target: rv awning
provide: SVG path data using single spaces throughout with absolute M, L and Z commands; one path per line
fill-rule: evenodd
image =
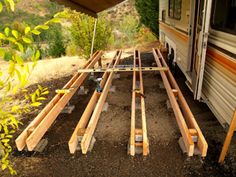
M 120 3 L 125 0 L 50 0 L 53 1 L 70 8 L 74 10 L 82 12 L 94 17 L 97 17 L 97 13 L 98 13 L 111 7 L 116 5 L 116 4 Z

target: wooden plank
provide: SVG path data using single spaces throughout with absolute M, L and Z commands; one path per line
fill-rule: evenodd
M 145 71 L 166 71 L 170 68 L 166 67 L 140 67 L 142 68 L 134 67 L 128 67 L 124 68 L 102 68 L 86 69 L 80 69 L 79 68 L 78 73 L 88 73 L 92 72 L 94 73 L 98 72 L 96 73 L 111 72 L 125 72 L 140 71 L 140 70 Z
M 21 151 L 23 150 L 26 144 L 26 140 L 28 137 L 30 135 L 28 130 L 33 128 L 34 130 L 39 124 L 46 116 L 57 103 L 61 100 L 62 96 L 61 94 L 57 94 L 45 107 L 36 117 L 24 130 L 17 138 L 15 141 L 16 145 L 18 150 Z M 76 73 L 63 88 L 64 89 L 66 89 L 70 87 L 75 81 L 79 76 L 81 74 Z M 95 52 L 88 62 L 85 64 L 84 68 L 88 68 L 87 67 L 91 62 L 93 60 L 98 56 L 101 56 L 102 54 L 102 52 L 100 51 L 96 51 L 98 52 Z
M 85 154 L 87 153 L 90 143 L 91 140 L 95 130 L 104 104 L 110 88 L 114 74 L 114 72 L 110 72 L 112 73 L 109 73 L 109 76 L 101 94 L 96 106 L 88 124 L 88 125 L 82 140 L 81 143 L 81 145 L 82 153 Z M 118 57 L 113 67 L 117 65 L 119 63 L 121 55 L 122 52 L 120 52 Z
M 182 113 L 176 99 L 171 87 L 171 86 L 166 75 L 166 71 L 160 71 L 161 76 L 165 87 L 173 110 L 177 121 L 177 123 L 180 129 L 180 131 L 183 137 L 183 140 L 187 150 L 189 156 L 193 156 L 194 150 L 194 144 L 190 134 L 186 123 Z M 164 65 L 161 62 L 156 50 L 154 49 L 153 48 L 153 53 L 158 67 L 162 67 Z
M 149 154 L 149 144 L 147 134 L 147 127 L 146 120 L 145 105 L 145 101 L 143 96 L 141 96 L 141 112 L 142 122 L 143 138 L 143 155 L 146 156 Z M 142 67 L 141 60 L 140 51 L 138 51 L 138 61 L 140 70 L 139 71 L 140 88 L 141 94 L 144 95 L 143 79 L 141 67 Z
M 32 151 L 34 148 L 38 143 L 46 132 L 50 127 L 60 113 L 71 98 L 72 97 L 83 82 L 87 76 L 89 74 L 84 73 L 82 74 L 80 74 L 77 78 L 73 78 L 74 81 L 67 85 L 69 88 L 73 88 L 72 91 L 61 96 L 60 100 L 56 103 L 55 104 L 52 108 L 45 116 L 35 128 L 35 130 L 29 135 L 27 135 L 26 144 L 29 151 Z M 86 68 L 90 68 L 94 66 L 97 62 L 100 57 L 101 57 L 102 53 L 103 52 L 99 52 L 92 60 L 89 60 L 86 66 Z
M 136 91 L 135 93 L 136 87 L 136 71 L 133 71 L 133 77 L 132 94 L 131 111 L 131 122 L 130 139 L 130 155 L 133 156 L 135 155 L 135 136 L 137 129 L 136 131 L 135 124 L 135 119 L 136 103 Z M 136 67 L 136 53 L 134 50 L 134 55 L 133 66 Z
M 85 110 L 76 127 L 68 143 L 69 147 L 70 153 L 75 153 L 78 144 L 77 135 L 78 137 L 78 133 L 81 129 L 85 129 L 91 116 L 98 101 L 100 97 L 101 93 L 98 93 L 95 88 L 95 90 Z M 107 76 L 108 72 L 105 72 L 102 77 L 101 88 L 103 88 L 106 82 L 107 78 Z M 117 52 L 113 59 L 110 63 L 108 67 L 108 68 L 112 65 L 113 65 L 117 57 Z
M 228 131 L 226 136 L 222 150 L 218 161 L 219 163 L 223 163 L 226 155 L 228 151 L 228 149 L 230 145 L 232 138 L 233 135 L 236 127 L 236 108 L 234 114 L 234 115 L 232 120 Z
M 171 84 L 178 92 L 178 102 L 181 109 L 183 113 L 185 120 L 187 124 L 188 128 L 192 128 L 197 130 L 198 136 L 198 140 L 197 145 L 201 153 L 201 156 L 204 157 L 208 154 L 207 153 L 208 145 L 204 137 L 200 128 L 197 123 L 195 118 L 190 109 L 180 89 L 171 72 L 170 71 L 166 71 L 167 76 Z M 164 66 L 166 67 L 167 65 L 164 59 L 161 54 L 160 50 L 158 50 L 158 54 Z

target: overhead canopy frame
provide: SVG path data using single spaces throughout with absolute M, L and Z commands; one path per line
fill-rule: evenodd
M 75 10 L 86 14 L 93 17 L 97 18 L 97 13 L 98 13 L 114 6 L 124 1 L 125 0 L 50 0 L 52 1 L 70 8 L 73 10 Z

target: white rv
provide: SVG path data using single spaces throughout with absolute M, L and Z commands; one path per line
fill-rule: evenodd
M 169 62 L 173 65 L 177 65 L 185 75 L 187 84 L 192 91 L 195 99 L 203 101 L 206 103 L 215 115 L 223 127 L 227 128 L 231 122 L 236 106 L 236 0 L 159 0 L 160 4 L 159 13 L 160 41 L 167 48 L 169 55 Z

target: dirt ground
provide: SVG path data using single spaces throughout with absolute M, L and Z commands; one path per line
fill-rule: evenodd
M 121 78 L 113 80 L 113 84 L 116 88 L 116 93 L 109 93 L 107 100 L 109 107 L 107 112 L 103 112 L 99 120 L 95 135 L 96 141 L 93 150 L 86 155 L 82 155 L 78 150 L 75 155 L 70 155 L 68 147 L 68 142 L 73 131 L 83 112 L 95 88 L 95 84 L 92 80 L 87 80 L 84 85 L 89 89 L 89 94 L 84 96 L 75 95 L 71 101 L 76 107 L 72 114 L 60 114 L 53 125 L 44 137 L 48 139 L 49 142 L 45 150 L 41 153 L 18 152 L 15 150 L 12 156 L 13 163 L 18 172 L 18 176 L 27 177 L 71 177 L 84 176 L 88 177 L 107 176 L 117 177 L 126 176 L 138 177 L 147 176 L 176 176 L 180 177 L 185 176 L 217 176 L 221 177 L 228 176 L 236 176 L 234 157 L 233 155 L 228 156 L 225 165 L 218 165 L 217 161 L 225 134 L 223 129 L 205 104 L 194 101 L 191 93 L 184 83 L 184 78 L 179 72 L 176 78 L 189 104 L 191 109 L 197 120 L 209 144 L 208 156 L 204 159 L 198 156 L 190 157 L 182 153 L 177 141 L 181 135 L 172 110 L 167 108 L 166 101 L 168 98 L 165 89 L 161 88 L 162 82 L 161 76 L 157 73 L 143 73 L 144 84 L 148 133 L 150 145 L 150 155 L 146 157 L 140 155 L 133 157 L 127 155 L 127 145 L 129 138 L 130 130 L 131 98 L 132 78 L 132 74 L 121 74 Z M 42 83 L 42 85 L 47 85 L 52 93 L 50 99 L 53 95 L 55 89 L 60 88 L 68 81 L 70 76 Z M 153 55 L 146 53 L 141 55 L 143 66 L 151 66 L 154 61 Z M 27 125 L 31 118 L 35 117 L 36 113 L 27 116 L 28 118 L 24 126 L 20 128 L 19 134 Z M 132 56 L 125 59 L 121 64 L 132 64 Z M 5 172 L 2 176 L 8 176 Z

